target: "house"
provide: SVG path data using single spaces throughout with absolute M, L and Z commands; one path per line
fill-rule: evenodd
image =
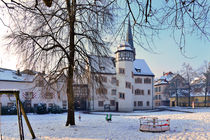
M 153 97 L 154 75 L 147 64 L 145 60 L 141 59 L 136 59 L 136 52 L 133 43 L 133 39 L 131 31 L 130 21 L 129 21 L 126 41 L 125 41 L 118 46 L 115 53 L 115 57 L 100 57 L 92 55 L 89 59 L 90 66 L 88 67 L 90 75 L 89 80 L 88 86 L 89 90 L 89 95 L 88 106 L 89 110 L 96 111 L 112 110 L 113 111 L 131 111 L 141 109 L 152 109 L 154 105 L 153 104 Z
M 177 100 L 175 94 L 171 96 L 170 101 L 170 106 L 192 106 L 192 104 L 193 102 L 195 107 L 210 106 L 210 91 L 206 86 L 206 77 L 202 76 L 200 77 L 196 77 L 192 82 L 191 80 L 190 87 L 191 87 L 190 96 L 188 95 L 188 91 L 183 90 L 178 92 L 179 97 L 177 102 Z M 189 99 L 190 101 L 191 104 L 189 104 Z
M 31 108 L 35 108 L 37 107 L 39 103 L 41 103 L 45 104 L 47 108 L 51 107 L 56 104 L 62 107 L 67 108 L 67 103 L 66 106 L 63 102 L 67 101 L 66 100 L 64 87 L 65 85 L 63 81 L 64 80 L 63 78 L 65 77 L 60 77 L 58 81 L 55 83 L 51 85 L 48 84 L 44 76 L 44 74 L 36 72 L 29 70 L 25 70 L 21 72 L 18 69 L 18 71 L 1 68 L 0 69 L 0 88 L 1 90 L 6 89 L 16 89 L 20 91 L 20 99 L 23 103 L 25 108 L 30 110 Z M 3 94 L 1 95 L 0 96 L 0 106 L 11 106 L 15 105 L 16 100 L 14 96 L 12 95 L 7 95 Z
M 177 94 L 181 89 L 184 92 L 183 90 L 186 89 L 186 81 L 181 75 L 172 73 L 173 72 L 166 72 L 168 73 L 163 73 L 163 77 L 162 75 L 155 83 L 154 86 L 155 90 L 155 94 L 154 103 L 156 107 L 161 106 L 170 106 L 170 99 L 171 95 L 175 95 L 177 96 L 176 99 L 178 98 L 178 94 Z

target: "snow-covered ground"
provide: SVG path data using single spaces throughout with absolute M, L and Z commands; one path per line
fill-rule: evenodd
M 113 122 L 109 123 L 105 121 L 105 113 L 101 113 L 96 112 L 93 114 L 85 114 L 77 112 L 75 113 L 76 117 L 76 126 L 64 127 L 67 115 L 66 113 L 62 114 L 55 114 L 39 115 L 29 114 L 28 116 L 36 136 L 36 140 L 101 140 L 145 140 L 169 139 L 178 140 L 195 140 L 193 139 L 202 140 L 206 140 L 210 139 L 210 108 L 188 109 L 178 108 L 174 108 L 176 109 L 194 112 L 195 113 L 190 113 L 171 111 L 152 112 L 144 111 L 137 111 L 133 113 L 113 113 L 112 121 Z M 155 133 L 143 132 L 139 131 L 139 118 L 143 116 L 157 117 L 160 119 L 171 119 L 170 131 L 165 132 L 161 133 Z M 17 125 L 17 116 L 1 116 L 1 132 L 3 136 L 3 140 L 8 140 L 19 139 L 19 133 Z M 31 136 L 24 122 L 24 131 L 26 139 L 31 139 Z M 81 122 L 78 118 L 79 114 L 81 115 Z

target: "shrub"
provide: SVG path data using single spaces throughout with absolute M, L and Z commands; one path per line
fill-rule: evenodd
M 41 103 L 39 104 L 38 105 L 36 111 L 37 114 L 44 114 L 49 113 L 47 111 L 46 104 Z
M 17 111 L 16 106 L 9 107 L 5 106 L 2 106 L 1 110 L 2 112 L 1 111 L 2 115 L 16 115 L 17 113 Z
M 57 105 L 53 105 L 53 106 L 48 108 L 48 112 L 55 114 L 58 114 L 63 112 L 61 108 Z

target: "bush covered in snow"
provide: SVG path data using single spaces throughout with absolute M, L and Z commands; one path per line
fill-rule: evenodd
M 17 111 L 16 106 L 6 107 L 8 106 L 3 106 L 1 109 L 2 112 L 0 113 L 3 115 L 16 115 L 17 113 Z

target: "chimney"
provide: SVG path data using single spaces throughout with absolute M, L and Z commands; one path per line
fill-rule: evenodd
M 18 69 L 16 74 L 19 76 L 21 76 L 20 70 Z

